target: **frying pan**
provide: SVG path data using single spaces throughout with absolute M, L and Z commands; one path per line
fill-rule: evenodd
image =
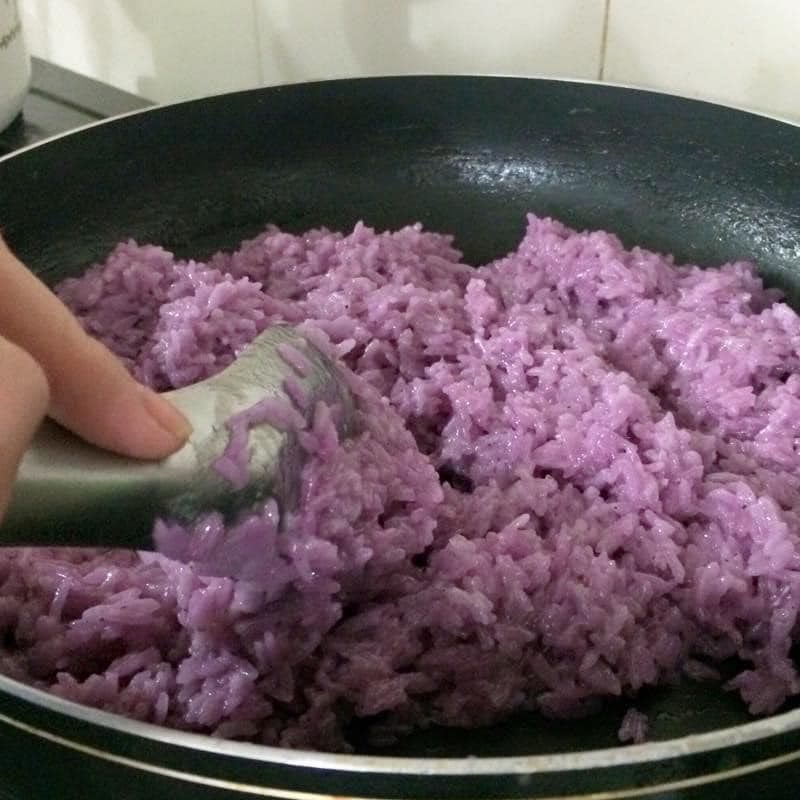
M 706 103 L 624 88 L 559 81 L 474 77 L 407 77 L 336 81 L 252 91 L 168 106 L 99 124 L 0 160 L 0 221 L 13 248 L 50 283 L 76 273 L 126 237 L 165 244 L 182 255 L 202 256 L 257 232 L 268 220 L 294 231 L 320 225 L 345 230 L 361 218 L 381 229 L 420 220 L 430 229 L 452 232 L 471 263 L 484 262 L 513 248 L 522 235 L 526 211 L 554 215 L 571 225 L 617 231 L 625 242 L 673 252 L 682 260 L 710 264 L 743 257 L 758 262 L 768 281 L 800 299 L 800 129 L 778 121 Z M 0 798 L 245 798 L 562 798 L 795 798 L 800 784 L 800 710 L 788 709 L 768 719 L 750 721 L 737 699 L 716 689 L 680 685 L 642 696 L 639 706 L 651 714 L 652 742 L 620 748 L 613 737 L 623 710 L 610 704 L 601 715 L 582 722 L 555 723 L 524 715 L 483 731 L 426 730 L 390 750 L 341 755 L 285 751 L 161 729 L 66 702 L 0 677 Z

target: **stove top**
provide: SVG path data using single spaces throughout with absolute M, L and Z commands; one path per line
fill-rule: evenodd
M 32 65 L 32 85 L 21 114 L 8 128 L 0 132 L 0 157 L 26 146 L 54 135 L 106 118 L 154 105 L 150 101 L 34 57 Z

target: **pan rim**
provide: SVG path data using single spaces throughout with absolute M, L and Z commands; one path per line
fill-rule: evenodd
M 354 755 L 285 749 L 264 745 L 218 739 L 203 734 L 183 732 L 133 720 L 58 697 L 0 674 L 0 692 L 22 702 L 114 732 L 158 743 L 263 763 L 279 763 L 285 766 L 355 773 L 389 773 L 397 775 L 475 775 L 549 773 L 564 771 L 573 772 L 670 760 L 692 754 L 713 752 L 762 740 L 800 729 L 800 708 L 714 731 L 650 743 L 580 751 L 517 756 L 440 758 Z M 131 117 L 224 96 L 285 90 L 296 86 L 395 81 L 415 78 L 445 82 L 454 79 L 492 79 L 595 86 L 667 97 L 705 106 L 714 106 L 800 128 L 800 122 L 749 108 L 648 87 L 592 79 L 504 74 L 445 74 L 409 73 L 405 74 L 358 77 L 341 77 L 312 81 L 301 81 L 220 93 L 142 108 L 85 125 L 29 145 L 0 158 L 0 164 L 63 138 Z
M 595 749 L 530 755 L 446 758 L 358 755 L 287 749 L 274 746 L 220 739 L 210 735 L 175 730 L 151 723 L 134 720 L 59 697 L 0 674 L 0 693 L 11 696 L 25 703 L 117 733 L 165 745 L 264 763 L 278 763 L 285 766 L 351 773 L 376 773 L 402 775 L 500 775 L 543 774 L 567 771 L 578 772 L 600 768 L 623 767 L 656 762 L 664 762 L 690 755 L 720 751 L 764 740 L 800 729 L 800 708 L 717 730 L 655 742 Z

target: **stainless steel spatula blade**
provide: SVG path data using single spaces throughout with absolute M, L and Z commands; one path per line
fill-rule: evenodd
M 236 489 L 213 467 L 230 439 L 226 421 L 267 399 L 287 402 L 309 422 L 320 401 L 336 408 L 339 436 L 346 437 L 353 431 L 355 415 L 353 400 L 342 372 L 333 361 L 294 327 L 275 325 L 258 336 L 228 368 L 204 381 L 166 394 L 187 417 L 194 429 L 185 447 L 161 462 L 141 462 L 117 456 L 85 443 L 53 422 L 45 422 L 23 459 L 8 510 L 0 528 L 0 545 L 149 547 L 153 522 L 160 517 L 188 521 L 206 510 L 218 509 L 230 517 L 241 509 L 272 495 L 284 509 L 294 504 L 304 458 L 295 433 L 264 423 L 254 425 L 248 435 L 249 460 L 245 485 Z M 300 408 L 298 396 L 305 398 Z

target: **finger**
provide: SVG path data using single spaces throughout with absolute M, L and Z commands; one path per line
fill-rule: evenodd
M 30 355 L 14 344 L 0 336 L 0 518 L 5 512 L 16 472 L 24 451 L 47 411 L 49 396 L 48 382 L 42 369 Z
M 0 239 L 0 332 L 29 353 L 43 368 L 50 386 L 49 415 L 91 443 L 125 455 L 146 459 L 162 458 L 178 449 L 188 439 L 191 429 L 184 416 L 164 398 L 136 382 L 118 359 L 100 343 L 88 336 L 63 303 L 35 276 L 20 263 Z

